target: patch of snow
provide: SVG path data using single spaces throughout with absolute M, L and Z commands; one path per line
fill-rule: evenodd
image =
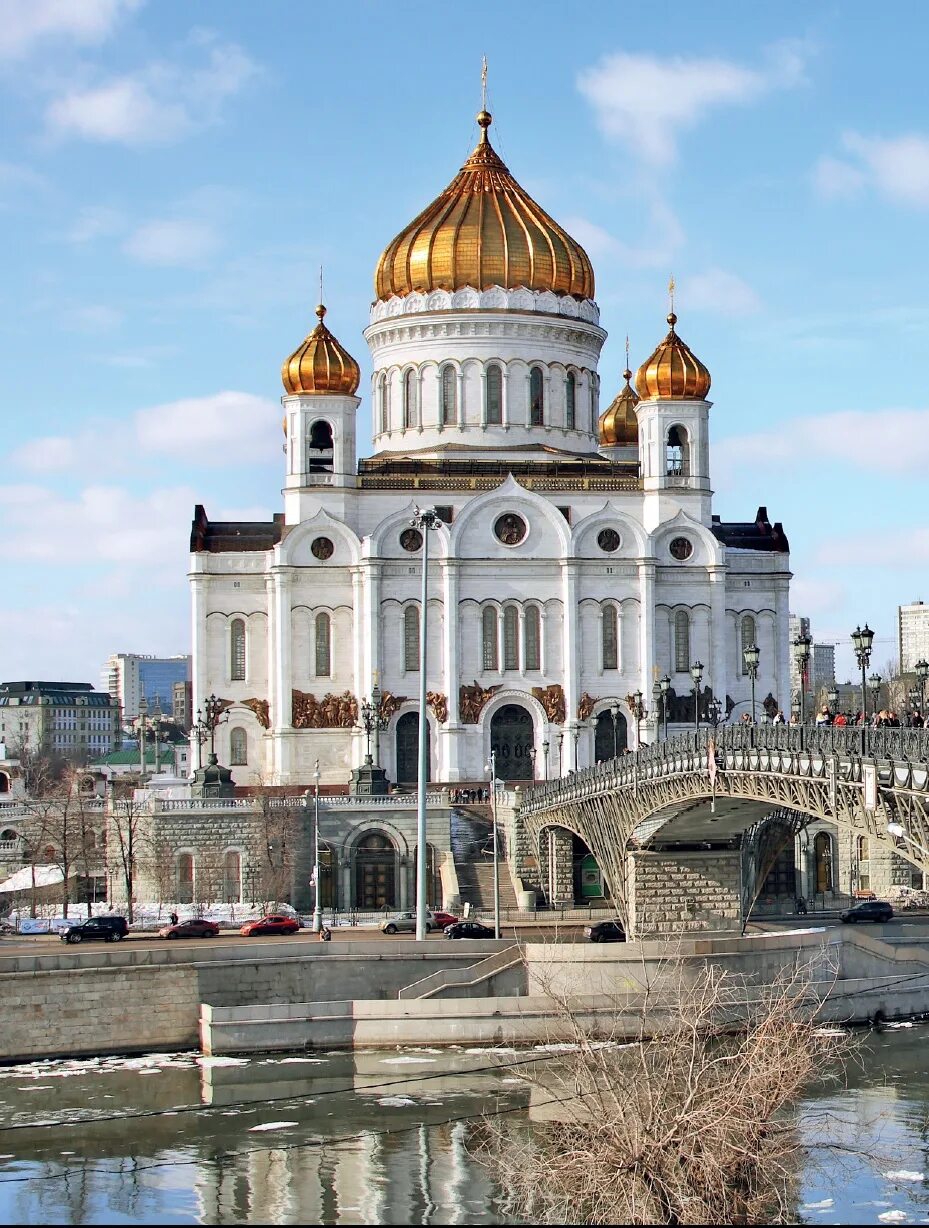
M 416 1101 L 414 1099 L 404 1096 L 388 1096 L 377 1099 L 377 1104 L 387 1107 L 403 1107 L 415 1105 Z
M 909 1021 L 903 1021 L 901 1022 L 890 1022 L 884 1026 L 888 1029 L 912 1028 L 915 1026 L 913 1022 Z
M 387 1058 L 381 1059 L 381 1064 L 387 1064 L 434 1063 L 435 1059 L 411 1056 L 402 1056 L 394 1058 Z
M 250 1128 L 249 1132 L 260 1132 L 294 1128 L 300 1124 L 296 1121 L 280 1121 L 260 1124 Z
M 218 1056 L 200 1056 L 196 1060 L 199 1065 L 206 1068 L 225 1066 L 239 1066 L 248 1064 L 249 1059 L 241 1058 Z
M 282 1064 L 328 1064 L 326 1059 L 302 1057 L 290 1057 L 281 1059 L 269 1059 L 261 1064 L 271 1064 L 275 1065 Z
M 891 1210 L 878 1214 L 878 1220 L 884 1223 L 903 1223 L 908 1222 L 909 1218 L 906 1212 L 899 1210 Z
M 925 1178 L 925 1173 L 906 1170 L 896 1170 L 884 1173 L 883 1176 L 887 1179 L 901 1181 L 923 1181 Z
M 829 1198 L 816 1202 L 805 1204 L 800 1208 L 803 1210 L 821 1210 L 829 1208 L 834 1205 L 834 1200 Z

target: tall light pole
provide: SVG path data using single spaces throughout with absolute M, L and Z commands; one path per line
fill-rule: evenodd
M 926 699 L 925 692 L 927 679 L 929 679 L 929 663 L 923 658 L 916 662 L 915 669 L 916 676 L 920 686 L 921 698 L 920 713 L 925 718 L 926 711 L 925 708 Z
M 695 731 L 699 733 L 700 721 L 699 705 L 700 689 L 700 685 L 703 675 L 703 664 L 698 660 L 691 665 L 690 672 L 693 682 L 693 688 L 695 708 Z
M 838 712 L 839 690 L 834 684 L 827 690 L 827 701 L 830 707 L 831 714 L 834 720 Z
M 756 724 L 756 695 L 755 691 L 760 659 L 760 649 L 753 643 L 743 649 L 743 660 L 751 683 L 751 706 L 752 724 Z
M 808 666 L 811 658 L 812 636 L 800 634 L 793 642 L 792 647 L 794 659 L 798 669 L 800 683 L 799 688 L 800 701 L 799 706 L 801 726 L 805 723 L 805 695 Z
M 321 930 L 320 879 L 319 824 L 319 790 L 320 778 L 319 761 L 318 758 L 315 762 L 314 777 L 314 908 L 311 931 L 318 934 Z
M 647 713 L 643 703 L 642 691 L 638 690 L 633 694 L 631 707 L 633 716 L 635 721 L 636 739 L 636 751 L 641 747 L 641 721 Z
M 493 884 L 494 906 L 494 932 L 496 940 L 500 938 L 500 908 L 499 865 L 497 823 L 497 787 L 496 764 L 496 751 L 491 749 L 489 762 L 484 768 L 490 775 L 492 820 L 493 834 Z
M 426 918 L 427 896 L 427 869 L 428 855 L 426 833 L 426 803 L 428 731 L 426 697 L 427 693 L 428 585 L 429 534 L 438 528 L 441 522 L 435 508 L 415 508 L 410 524 L 421 532 L 423 541 L 420 628 L 420 655 L 418 753 L 417 863 L 416 870 L 416 924 L 415 937 L 417 941 L 425 940 L 427 933 Z
M 662 706 L 663 736 L 665 741 L 667 741 L 668 733 L 668 707 L 669 695 L 671 687 L 671 678 L 666 674 L 659 680 L 659 684 L 661 692 Z
M 140 787 L 143 786 L 146 772 L 145 737 L 145 724 L 148 708 L 146 696 L 143 694 L 140 698 L 138 707 L 139 717 L 140 772 L 139 783 Z
M 549 779 L 549 763 L 550 743 L 547 737 L 543 741 L 542 745 L 544 768 L 544 778 L 547 783 Z
M 878 712 L 880 691 L 883 680 L 879 674 L 875 673 L 869 677 L 868 684 L 873 700 L 873 710 L 874 716 L 876 719 Z
M 662 696 L 661 683 L 656 679 L 652 685 L 652 699 L 653 703 L 652 710 L 655 721 L 655 737 L 656 743 L 659 739 L 659 729 L 658 722 L 662 704 Z
M 867 699 L 866 672 L 870 659 L 874 636 L 874 632 L 866 624 L 864 628 L 857 626 L 851 637 L 861 673 L 861 690 L 862 722 L 863 726 L 867 719 Z
M 618 758 L 618 722 L 621 712 L 620 704 L 617 702 L 613 702 L 610 708 L 612 721 L 613 737 L 614 759 Z

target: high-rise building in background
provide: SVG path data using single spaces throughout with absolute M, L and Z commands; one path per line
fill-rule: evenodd
M 192 709 L 192 685 L 190 681 L 175 682 L 173 689 L 173 696 L 172 719 L 180 728 L 186 731 L 190 729 L 193 722 Z
M 835 685 L 835 645 L 826 643 L 814 642 L 812 649 L 811 678 L 810 685 L 814 696 L 818 696 L 821 689 Z
M 800 673 L 793 650 L 793 643 L 801 636 L 811 636 L 811 623 L 808 617 L 790 614 L 788 625 L 788 648 L 790 656 L 790 691 L 792 696 L 798 694 L 801 688 Z M 806 689 L 810 690 L 812 679 L 811 667 L 808 666 L 806 682 Z
M 91 683 L 22 681 L 0 683 L 0 742 L 10 747 L 14 753 L 24 750 L 59 756 L 81 762 L 109 753 L 117 744 L 119 729 L 119 708 L 113 697 L 108 693 L 95 691 Z
M 174 711 L 174 684 L 190 682 L 191 657 L 187 654 L 163 658 L 145 654 L 117 653 L 110 656 L 101 673 L 101 685 L 120 705 L 124 719 L 133 719 L 138 716 L 140 699 L 144 695 L 149 713 L 159 710 L 167 717 Z
M 898 607 L 899 645 L 900 669 L 901 674 L 914 672 L 917 660 L 929 660 L 929 607 L 921 601 Z

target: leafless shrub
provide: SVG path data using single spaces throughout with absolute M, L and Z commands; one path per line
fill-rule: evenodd
M 558 1001 L 560 1035 L 571 1042 L 570 1049 L 541 1075 L 530 1076 L 535 1111 L 549 1119 L 526 1124 L 506 1116 L 486 1118 L 474 1135 L 473 1152 L 495 1177 L 503 1193 L 503 1215 L 519 1223 L 750 1224 L 797 1222 L 791 1212 L 802 1149 L 793 1109 L 808 1084 L 840 1072 L 847 1041 L 839 1031 L 819 1027 L 810 969 L 797 968 L 766 986 L 754 986 L 711 965 L 678 964 L 635 1003 L 621 1002 L 606 1029 L 611 1038 L 594 1038 L 582 1001 Z

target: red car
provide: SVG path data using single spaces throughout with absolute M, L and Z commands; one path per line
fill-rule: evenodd
M 171 939 L 190 938 L 207 938 L 218 937 L 220 930 L 217 924 L 206 919 L 198 918 L 163 927 L 158 932 L 160 937 Z
M 300 928 L 299 922 L 294 918 L 276 914 L 265 916 L 255 921 L 247 923 L 240 928 L 240 935 L 247 936 L 284 934 L 290 934 L 298 932 Z
M 436 928 L 444 930 L 448 925 L 457 924 L 459 920 L 458 917 L 446 911 L 438 910 L 433 912 L 434 920 L 433 924 Z

